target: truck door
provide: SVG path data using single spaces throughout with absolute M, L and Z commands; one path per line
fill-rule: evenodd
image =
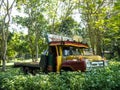
M 59 72 L 61 67 L 62 59 L 62 48 L 59 46 L 50 46 L 49 48 L 48 61 L 48 71 L 51 72 L 51 71 L 56 72 L 56 71 Z
M 51 72 L 55 72 L 56 71 L 56 67 L 57 55 L 56 47 L 55 46 L 51 46 L 49 47 L 48 60 L 48 71 Z
M 57 65 L 56 69 L 57 67 L 57 72 L 59 72 L 61 67 L 62 61 L 62 47 L 60 46 L 56 46 L 57 56 Z

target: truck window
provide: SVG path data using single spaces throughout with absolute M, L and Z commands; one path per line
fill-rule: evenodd
M 63 49 L 63 56 L 68 56 L 69 54 L 69 48 L 67 47 L 63 47 L 62 51 Z
M 63 56 L 68 56 L 69 54 L 69 50 L 63 50 Z
M 63 56 L 76 55 L 81 55 L 81 53 L 79 49 L 74 47 L 71 47 L 67 48 L 69 47 L 64 47 L 63 50 Z

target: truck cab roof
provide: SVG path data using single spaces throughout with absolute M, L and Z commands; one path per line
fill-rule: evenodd
M 49 42 L 49 46 L 56 46 L 60 45 L 64 46 L 73 47 L 84 48 L 88 48 L 88 44 L 80 43 L 82 42 L 69 41 L 51 41 L 53 42 Z

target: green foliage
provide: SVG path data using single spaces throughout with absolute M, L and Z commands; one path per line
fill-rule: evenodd
M 58 0 L 17 0 L 17 6 L 19 10 L 23 8 L 24 12 L 26 15 L 25 17 L 15 16 L 17 17 L 13 19 L 15 20 L 17 24 L 21 24 L 23 27 L 27 27 L 28 31 L 28 41 L 27 41 L 29 44 L 27 49 L 32 53 L 30 54 L 34 54 L 38 51 L 42 52 L 43 48 L 46 48 L 46 45 L 42 46 L 43 43 L 45 43 L 43 39 L 44 38 L 46 33 L 50 33 L 66 35 L 71 35 L 75 34 L 83 36 L 83 38 L 87 39 L 88 42 L 93 51 L 93 54 L 97 54 L 101 55 L 101 53 L 105 50 L 114 52 L 117 56 L 115 57 L 120 56 L 120 42 L 120 37 L 119 36 L 120 32 L 119 28 L 120 22 L 120 15 L 119 11 L 120 5 L 119 7 L 120 1 L 118 0 L 113 1 L 115 2 L 109 2 L 106 0 Z M 72 16 L 76 16 L 76 17 L 79 21 L 80 22 L 75 22 L 75 21 L 72 17 Z M 40 47 L 39 50 L 36 50 L 37 46 Z M 115 45 L 116 42 L 117 48 Z M 79 16 L 76 15 L 79 14 Z M 42 43 L 37 43 L 40 42 Z
M 105 26 L 106 29 L 104 35 L 105 39 L 109 40 L 109 42 L 105 44 L 105 49 L 108 49 L 112 51 L 113 53 L 114 51 L 115 57 L 119 57 L 120 59 L 120 35 L 119 37 L 120 33 L 120 11 L 119 7 L 120 9 L 119 3 L 120 5 L 120 1 L 118 0 L 117 0 L 114 2 L 114 6 L 110 9 L 109 14 L 105 20 L 106 25 Z
M 119 69 L 120 67 L 120 63 L 116 62 L 110 62 L 110 66 L 108 67 L 93 70 L 93 71 L 87 73 L 85 77 L 85 79 L 84 90 L 119 90 L 120 88 L 120 81 L 119 83 L 120 73 Z
M 80 6 L 79 11 L 82 12 L 81 17 L 82 22 L 80 23 L 83 23 L 87 34 L 87 38 L 88 37 L 90 42 L 90 46 L 92 49 L 93 54 L 101 55 L 102 51 L 103 47 L 102 49 L 102 43 L 103 37 L 104 39 L 103 33 L 105 30 L 104 26 L 105 24 L 105 20 L 106 14 L 108 10 L 108 7 L 110 7 L 108 4 L 107 7 L 104 7 L 105 1 L 107 0 L 84 0 L 82 1 L 81 2 L 79 6 L 79 8 Z M 106 3 L 107 5 L 107 2 Z
M 31 54 L 32 58 L 33 61 L 38 59 L 39 52 L 40 50 L 40 54 L 42 50 L 40 49 L 45 47 L 44 46 L 43 43 L 45 43 L 43 39 L 45 37 L 43 37 L 46 32 L 46 28 L 47 22 L 45 19 L 44 15 L 45 9 L 44 4 L 45 6 L 46 1 L 42 0 L 27 0 L 25 1 L 27 2 L 23 3 L 24 9 L 24 13 L 28 16 L 24 17 L 16 16 L 14 19 L 14 20 L 16 23 L 21 25 L 27 28 L 28 29 L 28 33 L 27 38 L 25 41 L 24 45 L 18 47 L 25 49 L 25 51 L 29 50 L 27 51 Z M 23 47 L 26 46 L 28 47 L 26 48 Z
M 91 71 L 83 73 L 79 72 L 62 72 L 62 74 L 56 73 L 50 73 L 46 75 L 47 74 L 38 74 L 34 76 L 30 75 L 24 75 L 17 70 L 11 69 L 7 72 L 3 73 L 0 73 L 0 89 L 3 90 L 119 90 L 120 88 L 120 62 L 117 62 L 113 61 L 115 62 L 110 62 L 110 65 L 107 67 L 102 68 L 94 69 Z M 19 74 L 21 75 L 18 75 Z
M 19 33 L 16 32 L 12 33 L 12 34 L 11 38 L 8 43 L 8 48 L 7 53 L 8 59 L 12 58 L 11 59 L 16 57 L 17 56 L 21 56 L 25 54 L 25 53 L 29 53 L 28 49 L 28 45 L 26 37 L 27 36 L 22 33 Z
M 66 34 L 65 35 L 73 35 L 77 33 L 77 30 L 76 29 L 78 29 L 79 27 L 78 23 L 72 17 L 67 17 L 65 20 L 62 21 L 60 24 L 56 25 L 56 28 L 58 28 L 58 31 L 61 32 L 62 35 Z M 76 31 L 75 31 L 76 30 Z M 79 31 L 79 30 L 78 30 Z
M 16 69 L 14 68 L 8 67 L 5 72 L 0 71 L 0 90 L 4 89 L 3 90 L 6 88 L 3 89 L 4 85 L 6 81 L 8 82 L 12 79 L 14 79 L 14 76 L 21 75 L 19 74 L 23 75 L 22 74 L 20 71 L 20 69 Z M 13 85 L 12 81 L 11 84 L 10 82 L 8 86 L 10 87 L 14 86 Z

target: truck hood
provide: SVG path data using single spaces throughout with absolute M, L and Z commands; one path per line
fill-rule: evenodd
M 80 55 L 69 55 L 71 56 L 66 56 L 66 58 L 64 59 L 69 60 L 82 60 L 82 56 Z
M 96 61 L 101 60 L 105 60 L 105 59 L 98 55 L 88 55 L 84 56 L 81 56 L 85 59 L 87 59 L 91 61 Z
M 85 56 L 79 55 L 69 55 L 71 56 L 66 56 L 66 60 L 80 60 L 87 59 L 91 61 L 106 60 L 105 59 L 98 55 L 83 55 Z

